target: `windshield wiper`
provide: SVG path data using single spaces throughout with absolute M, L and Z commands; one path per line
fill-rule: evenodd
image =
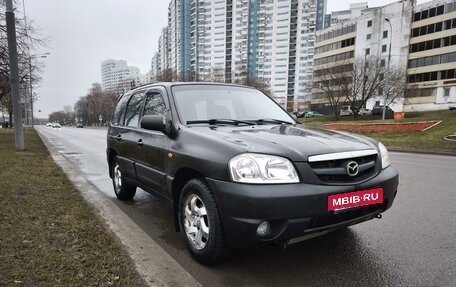
M 240 124 L 252 125 L 256 125 L 255 121 L 236 120 L 232 119 L 210 119 L 206 120 L 195 120 L 187 121 L 186 124 L 204 124 L 206 123 L 212 125 L 222 124 L 226 124 L 238 126 Z
M 267 118 L 263 118 L 265 119 L 258 119 L 254 121 L 257 123 L 268 123 L 285 124 L 289 124 L 289 125 L 293 124 L 293 123 L 286 121 L 275 119 Z

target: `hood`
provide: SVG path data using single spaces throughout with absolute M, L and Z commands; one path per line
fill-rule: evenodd
M 193 132 L 199 133 L 203 133 L 206 138 L 216 137 L 218 141 L 223 141 L 239 147 L 245 150 L 245 152 L 270 154 L 286 157 L 293 161 L 307 161 L 309 156 L 331 153 L 372 149 L 377 149 L 375 141 L 365 137 L 329 130 L 305 127 L 301 125 L 292 126 L 290 125 L 258 125 L 254 126 L 232 127 L 234 126 L 200 127 L 192 127 Z

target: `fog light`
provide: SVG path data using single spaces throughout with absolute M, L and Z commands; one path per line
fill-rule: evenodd
M 260 223 L 257 229 L 257 235 L 261 237 L 265 237 L 265 236 L 269 235 L 270 231 L 270 225 L 268 221 L 264 221 Z

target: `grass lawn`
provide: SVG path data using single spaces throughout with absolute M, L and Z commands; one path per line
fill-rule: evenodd
M 80 195 L 53 160 L 34 130 L 28 130 L 25 139 L 26 151 L 16 152 L 14 145 L 13 130 L 0 129 L 0 286 L 145 286 L 119 241 L 109 232 Z
M 442 121 L 440 124 L 424 132 L 419 131 L 411 132 L 357 132 L 359 133 L 379 140 L 385 144 L 389 150 L 437 153 L 452 154 L 456 155 L 456 141 L 447 141 L 443 139 L 446 135 L 456 134 L 456 110 L 450 111 L 445 109 L 444 111 L 422 112 L 414 112 L 406 113 L 403 122 L 431 121 L 435 120 Z M 364 116 L 355 120 L 351 117 L 342 117 L 338 122 L 363 123 L 383 123 L 378 117 L 368 116 Z M 314 126 L 321 126 L 325 124 L 336 122 L 335 117 L 323 117 L 325 118 L 305 119 L 300 119 L 303 124 Z M 393 120 L 387 120 L 384 122 L 391 123 L 396 122 Z

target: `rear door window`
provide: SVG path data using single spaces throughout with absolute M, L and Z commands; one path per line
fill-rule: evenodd
M 138 127 L 139 117 L 139 115 L 143 101 L 145 95 L 144 91 L 136 93 L 132 96 L 129 102 L 126 110 L 125 117 L 124 125 L 130 127 L 134 127 L 134 128 Z
M 126 106 L 130 97 L 130 95 L 125 95 L 127 96 L 123 96 L 118 102 L 112 118 L 111 120 L 111 124 L 115 126 L 117 126 L 121 124 L 122 122 L 122 117 L 124 113 L 125 109 Z

